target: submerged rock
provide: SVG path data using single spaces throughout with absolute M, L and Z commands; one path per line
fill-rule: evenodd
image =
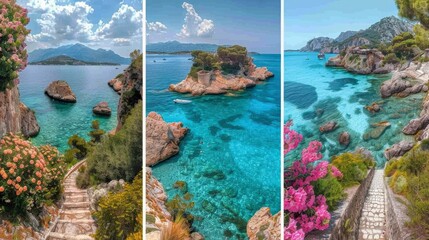
M 160 115 L 154 112 L 150 112 L 147 117 L 146 120 L 146 166 L 152 166 L 175 155 L 179 152 L 179 144 L 181 139 L 185 136 L 189 129 L 183 127 L 181 122 L 170 123 L 166 123 Z
M 338 140 L 340 144 L 346 147 L 350 144 L 350 134 L 347 132 L 342 132 L 341 134 L 340 132 L 339 139 L 340 140 Z
M 365 106 L 365 109 L 369 111 L 371 113 L 379 112 L 381 109 L 380 105 L 377 103 L 375 102 L 370 105 L 368 106 Z
M 386 129 L 390 127 L 391 125 L 390 123 L 386 121 L 381 121 L 383 122 L 376 123 L 371 125 L 372 129 L 363 134 L 363 139 L 366 141 L 372 139 L 377 139 L 384 133 Z
M 412 148 L 414 145 L 414 143 L 409 141 L 402 141 L 398 143 L 393 145 L 389 148 L 388 148 L 384 151 L 384 155 L 387 160 L 391 160 L 390 159 L 402 156 L 407 152 L 412 149 Z
M 326 123 L 319 127 L 319 131 L 322 133 L 330 132 L 334 130 L 337 126 L 337 122 L 333 121 L 330 121 Z
M 250 240 L 268 239 L 267 240 L 281 239 L 281 215 L 279 211 L 276 215 L 271 215 L 270 209 L 266 207 L 263 207 L 254 214 L 247 224 L 247 235 Z
M 20 118 L 21 126 L 21 133 L 26 137 L 32 137 L 36 136 L 39 132 L 40 130 L 40 126 L 39 126 L 34 112 L 21 102 L 19 106 L 21 119 Z
M 107 102 L 101 102 L 94 106 L 93 109 L 93 113 L 99 115 L 105 116 L 109 116 L 111 115 L 111 111 L 110 107 L 109 107 Z
M 72 90 L 66 81 L 58 80 L 50 83 L 48 87 L 45 90 L 45 94 L 49 96 L 49 97 L 59 101 L 75 103 L 76 101 L 76 97 Z

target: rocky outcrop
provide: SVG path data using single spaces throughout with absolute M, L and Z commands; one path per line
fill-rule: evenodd
M 331 47 L 332 43 L 334 43 L 334 39 L 327 37 L 319 37 L 317 38 L 311 39 L 311 40 L 307 42 L 306 46 L 300 49 L 301 51 L 305 51 L 318 52 L 325 48 Z
M 51 98 L 59 101 L 66 102 L 75 103 L 76 101 L 76 97 L 72 90 L 66 81 L 58 80 L 50 83 L 48 87 L 45 90 L 45 94 Z
M 94 186 L 88 189 L 87 192 L 90 204 L 91 210 L 94 211 L 98 211 L 98 204 L 101 198 L 105 196 L 110 192 L 118 191 L 119 190 L 123 188 L 126 182 L 122 179 L 119 180 L 111 180 L 110 182 L 106 183 L 102 183 L 96 186 Z
M 256 240 L 260 239 L 271 240 L 276 240 L 281 239 L 281 215 L 279 211 L 276 215 L 271 215 L 270 209 L 266 207 L 263 207 L 255 213 L 253 217 L 248 221 L 247 226 L 247 233 L 249 240 Z
M 270 73 L 266 67 L 257 68 L 255 67 L 246 75 L 242 74 L 236 75 L 223 75 L 220 70 L 211 72 L 210 83 L 211 84 L 207 85 L 195 80 L 193 77 L 189 76 L 184 80 L 177 84 L 172 84 L 169 86 L 169 90 L 181 93 L 190 93 L 195 96 L 201 95 L 212 94 L 224 94 L 231 90 L 236 91 L 248 88 L 253 87 L 260 81 L 263 81 L 275 75 L 271 71 Z
M 145 205 L 146 213 L 146 239 L 151 240 L 156 240 L 160 239 L 161 229 L 172 222 L 172 216 L 168 211 L 165 205 L 166 199 L 167 201 L 167 196 L 162 184 L 153 176 L 151 168 L 146 167 L 146 188 L 145 186 L 146 194 L 146 200 Z
M 113 90 L 119 94 L 120 94 L 123 86 L 122 79 L 120 78 L 115 78 L 111 80 L 108 83 L 108 84 Z
M 36 136 L 39 132 L 40 130 L 40 126 L 39 126 L 34 112 L 30 109 L 24 104 L 20 102 L 20 115 L 21 133 L 26 137 L 32 137 Z
M 389 148 L 388 148 L 384 151 L 384 155 L 387 160 L 391 160 L 390 159 L 402 156 L 407 152 L 413 147 L 414 143 L 409 141 L 402 141 L 398 143 L 393 145 Z
M 188 129 L 183 127 L 181 122 L 170 123 L 166 123 L 160 115 L 154 112 L 150 112 L 146 119 L 146 166 L 152 166 L 175 155 L 179 152 L 179 145 L 180 141 L 185 135 L 188 131 Z
M 117 119 L 118 123 L 117 126 L 116 131 L 119 131 L 124 123 L 130 112 L 137 103 L 142 100 L 143 92 L 142 85 L 143 87 L 143 79 L 142 66 L 137 63 L 141 62 L 142 55 L 140 55 L 128 68 L 124 70 L 122 81 L 121 94 L 117 110 Z
M 354 36 L 359 32 L 357 31 L 347 31 L 345 32 L 341 32 L 339 36 L 336 38 L 335 39 L 336 42 L 342 42 L 347 39 Z
M 333 121 L 330 121 L 326 123 L 319 127 L 319 131 L 322 133 L 330 132 L 334 130 L 337 126 L 337 122 Z
M 381 85 L 380 92 L 383 98 L 389 97 L 393 95 L 400 97 L 405 97 L 411 94 L 422 92 L 427 92 L 428 88 L 427 84 L 429 80 L 429 63 L 416 63 L 412 62 L 406 66 L 402 66 L 400 70 L 393 73 L 392 77 Z
M 326 66 L 331 67 L 340 67 L 344 68 L 348 71 L 353 73 L 362 74 L 376 74 L 387 73 L 393 70 L 394 66 L 389 64 L 383 65 L 384 55 L 380 51 L 376 49 L 363 49 L 359 47 L 350 47 L 345 51 L 345 55 L 341 54 L 334 57 L 330 58 L 326 64 Z
M 341 134 L 340 132 L 339 138 L 338 140 L 340 144 L 346 147 L 350 144 L 350 134 L 347 132 L 342 132 Z
M 16 133 L 21 130 L 20 107 L 20 103 L 18 87 L 16 86 L 10 89 L 6 89 L 4 92 L 0 92 L 0 136 L 4 136 L 6 134 L 10 132 Z
M 112 115 L 111 114 L 111 110 L 110 107 L 109 107 L 107 102 L 101 102 L 94 106 L 93 109 L 93 113 L 97 115 L 108 116 Z

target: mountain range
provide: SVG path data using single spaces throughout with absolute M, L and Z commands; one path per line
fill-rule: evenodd
M 131 62 L 130 58 L 126 58 L 122 57 L 111 50 L 99 49 L 95 50 L 86 46 L 82 44 L 75 44 L 73 45 L 69 45 L 61 46 L 57 48 L 39 49 L 33 51 L 29 53 L 28 60 L 30 62 L 40 62 L 52 58 L 60 56 L 67 56 L 76 60 L 79 60 L 83 62 L 100 63 L 128 64 Z
M 88 62 L 75 59 L 65 55 L 61 55 L 56 57 L 48 58 L 48 59 L 36 62 L 32 62 L 28 63 L 31 65 L 120 65 L 116 63 L 106 62 Z
M 346 48 L 352 46 L 360 46 L 364 45 L 369 46 L 375 46 L 381 43 L 390 43 L 394 37 L 404 32 L 413 32 L 413 23 L 399 19 L 393 16 L 382 18 L 379 22 L 372 25 L 367 29 L 358 31 L 350 31 L 342 32 L 337 38 L 321 37 L 315 38 L 308 41 L 306 46 L 300 49 L 302 51 L 315 51 L 329 53 L 337 53 Z
M 195 50 L 200 50 L 210 52 L 216 52 L 216 51 L 219 46 L 219 45 L 214 44 L 198 43 L 183 43 L 176 41 L 169 41 L 167 42 L 151 43 L 147 44 L 146 49 L 147 53 L 188 53 Z

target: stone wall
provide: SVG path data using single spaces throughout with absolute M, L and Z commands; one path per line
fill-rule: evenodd
M 211 82 L 212 71 L 211 73 L 211 71 L 207 72 L 209 71 L 200 71 L 196 74 L 198 74 L 198 82 L 206 86 L 206 87 L 210 86 Z
M 409 240 L 413 239 L 409 230 L 405 227 L 405 223 L 409 221 L 409 218 L 406 213 L 407 207 L 403 204 L 398 201 L 397 198 L 404 198 L 397 195 L 392 191 L 388 185 L 387 178 L 384 179 L 384 184 L 386 195 L 386 229 L 386 235 L 387 239 L 396 239 Z
M 351 239 L 358 239 L 359 221 L 361 214 L 362 209 L 364 205 L 365 199 L 371 184 L 373 178 L 374 176 L 375 170 L 374 168 L 369 171 L 367 176 L 360 185 L 352 198 L 343 212 L 343 213 L 339 219 L 335 224 L 335 226 L 331 233 L 329 239 L 336 240 Z

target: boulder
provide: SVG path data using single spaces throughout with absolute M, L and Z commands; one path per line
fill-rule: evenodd
M 109 107 L 107 102 L 101 102 L 94 106 L 93 109 L 93 113 L 97 115 L 108 116 L 112 115 L 111 114 L 111 110 L 110 107 Z
M 247 224 L 247 233 L 249 240 L 256 240 L 260 239 L 273 240 L 281 239 L 281 215 L 279 211 L 276 215 L 272 215 L 269 208 L 263 207 L 254 214 Z
M 337 126 L 337 122 L 333 121 L 330 121 L 326 123 L 319 127 L 319 131 L 322 133 L 330 132 L 334 130 Z
M 365 106 L 365 109 L 369 111 L 371 113 L 379 112 L 381 109 L 380 105 L 377 103 L 375 102 L 370 105 L 368 106 Z
M 147 117 L 146 120 L 146 166 L 152 166 L 171 157 L 175 155 L 179 152 L 179 145 L 180 141 L 185 135 L 188 131 L 188 129 L 183 127 L 183 124 L 180 122 L 170 123 L 166 123 L 160 115 L 154 112 L 150 112 Z
M 386 121 L 381 121 L 383 122 L 376 123 L 371 125 L 372 129 L 363 134 L 363 139 L 366 141 L 372 139 L 377 139 L 384 133 L 386 129 L 390 127 L 391 125 L 390 123 Z
M 384 151 L 384 155 L 387 160 L 391 160 L 390 159 L 402 156 L 407 152 L 412 149 L 412 148 L 414 145 L 414 143 L 409 141 L 402 141 L 393 145 L 389 148 Z
M 40 130 L 40 126 L 39 126 L 34 112 L 21 102 L 19 106 L 20 110 L 20 114 L 21 120 L 20 118 L 21 126 L 21 133 L 26 137 L 32 137 L 36 136 L 39 132 Z
M 113 90 L 119 94 L 120 94 L 123 86 L 121 79 L 117 78 L 115 78 L 111 80 L 108 83 L 108 84 Z
M 45 94 L 49 96 L 51 98 L 59 101 L 66 102 L 75 103 L 76 101 L 76 97 L 72 90 L 66 81 L 58 80 L 59 81 L 54 81 L 50 83 L 48 87 L 45 90 Z
M 413 135 L 417 133 L 418 131 L 423 129 L 427 127 L 429 123 L 429 116 L 427 115 L 423 115 L 425 116 L 416 119 L 412 119 L 402 130 L 403 133 L 407 135 Z
M 341 134 L 340 132 L 339 139 L 339 143 L 342 145 L 347 147 L 350 143 L 350 134 L 347 132 L 342 132 Z

